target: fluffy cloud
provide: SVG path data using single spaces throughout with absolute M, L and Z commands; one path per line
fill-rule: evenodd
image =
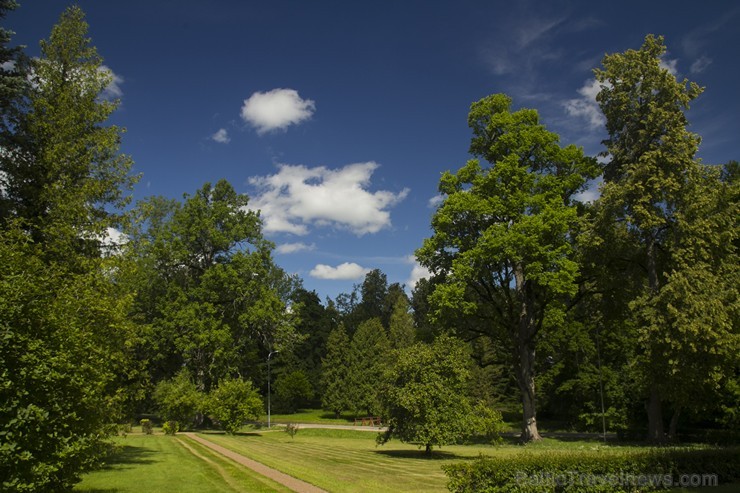
M 106 74 L 110 77 L 110 82 L 102 92 L 101 97 L 107 100 L 119 99 L 123 96 L 123 92 L 121 88 L 121 85 L 124 81 L 123 77 L 115 73 L 108 67 L 102 64 L 98 69 L 98 71 Z
M 308 245 L 304 243 L 300 242 L 294 243 L 286 243 L 276 246 L 276 252 L 280 254 L 289 254 L 296 253 L 302 251 L 311 251 L 315 249 L 315 244 Z
M 311 270 L 309 274 L 315 278 L 329 280 L 354 280 L 359 279 L 366 275 L 371 270 L 354 263 L 345 262 L 335 267 L 323 264 L 316 265 L 314 269 Z
M 435 209 L 445 200 L 445 196 L 442 194 L 437 194 L 429 199 L 428 202 L 428 207 L 431 208 Z
M 660 60 L 659 66 L 667 71 L 671 74 L 675 76 L 678 74 L 677 66 L 678 62 L 678 59 L 668 59 L 664 57 Z
M 211 139 L 216 142 L 225 144 L 230 142 L 230 138 L 226 129 L 222 128 L 215 133 L 211 136 Z
M 578 91 L 580 97 L 575 99 L 568 100 L 563 104 L 567 113 L 571 116 L 584 118 L 591 129 L 596 129 L 602 127 L 605 123 L 605 119 L 596 101 L 596 97 L 601 89 L 600 83 L 594 79 L 588 79 Z
M 241 109 L 241 118 L 256 128 L 258 133 L 262 134 L 274 130 L 283 129 L 293 124 L 297 124 L 311 117 L 315 110 L 315 102 L 308 99 L 303 100 L 295 89 L 274 89 L 267 92 L 255 92 L 245 101 Z
M 413 267 L 408 279 L 407 278 L 406 284 L 409 288 L 413 290 L 419 280 L 423 278 L 427 278 L 431 277 L 431 272 L 426 268 L 420 265 L 413 256 L 409 256 L 409 260 L 413 263 Z
M 290 233 L 300 235 L 308 234 L 310 226 L 327 226 L 347 229 L 360 236 L 369 233 L 375 233 L 391 225 L 390 213 L 387 209 L 404 199 L 408 193 L 408 188 L 396 193 L 388 191 L 371 192 L 367 190 L 372 175 L 379 165 L 373 162 L 351 164 L 339 169 L 329 169 L 325 167 L 308 168 L 301 165 L 281 165 L 277 174 L 250 178 L 249 182 L 259 190 L 250 204 L 251 209 L 260 210 L 266 233 Z

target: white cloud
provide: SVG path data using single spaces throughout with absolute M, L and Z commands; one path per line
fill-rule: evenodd
M 668 59 L 664 57 L 660 59 L 659 66 L 668 71 L 671 75 L 677 76 L 678 72 L 677 67 L 678 59 Z
M 310 118 L 315 110 L 315 102 L 308 99 L 303 100 L 295 89 L 274 89 L 267 92 L 255 92 L 245 101 L 241 109 L 241 116 L 244 121 L 250 123 L 261 134 L 274 130 L 286 128 L 291 125 L 300 123 Z
M 445 200 L 445 196 L 442 194 L 437 194 L 429 199 L 428 202 L 428 207 L 431 208 L 436 208 Z
M 596 98 L 602 87 L 600 83 L 594 79 L 588 79 L 578 91 L 580 97 L 566 101 L 563 105 L 567 113 L 571 116 L 584 118 L 591 129 L 596 129 L 605 125 L 605 119 L 597 103 Z
M 351 164 L 339 169 L 329 169 L 325 167 L 308 168 L 302 165 L 280 165 L 278 173 L 273 175 L 253 177 L 248 181 L 259 189 L 250 205 L 251 210 L 261 210 L 265 233 L 290 233 L 305 236 L 309 231 L 309 226 L 327 226 L 347 229 L 360 236 L 369 233 L 375 233 L 391 225 L 390 212 L 386 210 L 405 198 L 409 190 L 405 189 L 398 193 L 383 190 L 372 192 L 367 190 L 371 176 L 379 165 L 373 162 Z
M 371 270 L 354 263 L 345 262 L 335 267 L 323 264 L 318 264 L 308 273 L 315 278 L 329 280 L 354 280 L 359 279 L 366 275 Z
M 226 129 L 222 128 L 215 133 L 211 136 L 211 139 L 216 142 L 225 144 L 230 142 L 230 138 Z
M 311 251 L 315 249 L 315 244 L 310 244 L 310 245 L 300 242 L 294 243 L 286 243 L 276 246 L 276 252 L 280 254 L 289 254 L 296 253 L 302 251 Z
M 706 56 L 702 56 L 693 62 L 690 68 L 690 73 L 694 74 L 703 72 L 713 61 L 712 59 Z
M 98 71 L 106 74 L 110 77 L 110 82 L 102 92 L 101 97 L 106 100 L 119 99 L 124 95 L 120 85 L 124 83 L 124 78 L 121 76 L 115 73 L 108 67 L 102 64 L 98 69 Z
M 413 267 L 406 284 L 409 288 L 413 290 L 420 279 L 425 278 L 430 278 L 432 274 L 428 269 L 420 265 L 413 255 L 408 258 L 413 263 Z

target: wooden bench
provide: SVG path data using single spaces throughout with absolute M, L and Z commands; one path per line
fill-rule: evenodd
M 380 417 L 364 417 L 360 418 L 354 418 L 354 425 L 367 426 L 375 426 L 379 427 L 383 425 Z

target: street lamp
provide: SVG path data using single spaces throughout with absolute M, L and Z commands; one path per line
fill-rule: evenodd
M 275 350 L 269 352 L 267 360 L 268 374 L 268 429 L 272 428 L 271 427 L 271 367 L 270 363 L 271 361 L 271 357 L 275 354 L 279 352 L 279 350 Z

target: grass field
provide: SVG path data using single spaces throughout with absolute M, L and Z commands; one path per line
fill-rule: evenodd
M 293 439 L 280 429 L 243 432 L 235 437 L 217 433 L 200 433 L 202 437 L 276 469 L 332 492 L 446 492 L 446 477 L 440 468 L 444 464 L 473 459 L 481 453 L 489 455 L 536 453 L 543 451 L 578 449 L 592 450 L 596 453 L 608 453 L 607 449 L 631 448 L 581 440 L 569 441 L 549 439 L 524 447 L 512 444 L 497 446 L 478 445 L 450 446 L 435 450 L 433 458 L 429 459 L 415 446 L 393 441 L 383 446 L 375 446 L 375 433 L 350 430 L 305 429 L 299 431 Z M 263 492 L 288 491 L 280 485 L 217 455 L 186 437 L 134 434 L 117 440 L 120 450 L 103 470 L 88 474 L 75 490 L 94 493 L 139 492 Z M 713 488 L 677 490 L 673 492 L 710 493 L 727 493 L 740 490 L 737 484 Z
M 178 492 L 182 493 L 227 492 L 259 493 L 290 492 L 287 488 L 215 454 L 191 440 L 183 438 L 160 435 L 133 435 L 115 440 L 119 450 L 108 461 L 103 469 L 85 475 L 74 491 L 93 493 L 167 493 Z

